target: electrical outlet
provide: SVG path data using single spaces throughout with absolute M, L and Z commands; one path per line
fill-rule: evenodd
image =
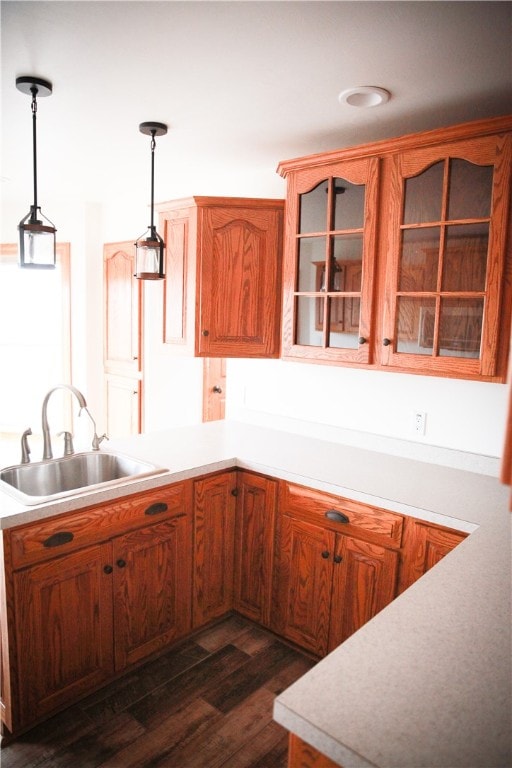
M 418 435 L 424 435 L 426 430 L 426 418 L 427 414 L 425 412 L 417 411 L 414 414 L 414 432 Z

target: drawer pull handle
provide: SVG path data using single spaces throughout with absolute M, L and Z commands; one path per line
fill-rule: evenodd
M 149 516 L 153 515 L 160 514 L 168 510 L 168 505 L 163 502 L 158 502 L 151 505 L 146 509 L 144 514 Z
M 322 558 L 327 559 L 329 558 L 329 554 L 331 554 L 327 551 L 323 551 L 321 554 Z
M 329 510 L 325 513 L 325 517 L 333 521 L 341 523 L 348 523 L 351 521 L 347 515 L 336 510 Z
M 70 542 L 74 539 L 74 534 L 70 532 L 62 531 L 64 532 L 58 532 L 52 535 L 43 542 L 43 546 L 47 548 L 57 547 L 66 544 Z

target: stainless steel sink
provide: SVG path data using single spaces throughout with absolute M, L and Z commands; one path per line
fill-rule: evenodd
M 76 494 L 82 490 L 90 491 L 123 484 L 132 479 L 139 479 L 163 473 L 168 470 L 121 454 L 99 451 L 91 451 L 39 462 L 16 465 L 0 470 L 0 488 L 25 505 L 33 505 L 55 500 L 65 496 Z

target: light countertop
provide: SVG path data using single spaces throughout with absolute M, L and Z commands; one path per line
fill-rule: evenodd
M 280 431 L 227 421 L 175 429 L 106 444 L 103 449 L 123 452 L 168 468 L 168 472 L 118 488 L 71 496 L 57 502 L 27 508 L 6 494 L 0 493 L 0 526 L 6 528 L 107 501 L 131 493 L 234 466 L 250 469 L 472 533 L 446 558 L 275 700 L 274 716 L 277 721 L 346 768 L 368 766 L 391 768 L 497 768 L 511 765 L 511 597 L 510 514 L 507 510 L 508 492 L 495 477 L 399 457 Z

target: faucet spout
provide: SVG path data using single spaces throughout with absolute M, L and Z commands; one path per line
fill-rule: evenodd
M 51 389 L 46 395 L 43 402 L 42 411 L 43 450 L 43 460 L 49 459 L 53 458 L 50 433 L 48 422 L 47 413 L 48 402 L 52 393 L 58 389 L 66 389 L 75 395 L 80 405 L 80 409 L 88 407 L 84 396 L 77 388 L 71 385 L 61 384 Z

